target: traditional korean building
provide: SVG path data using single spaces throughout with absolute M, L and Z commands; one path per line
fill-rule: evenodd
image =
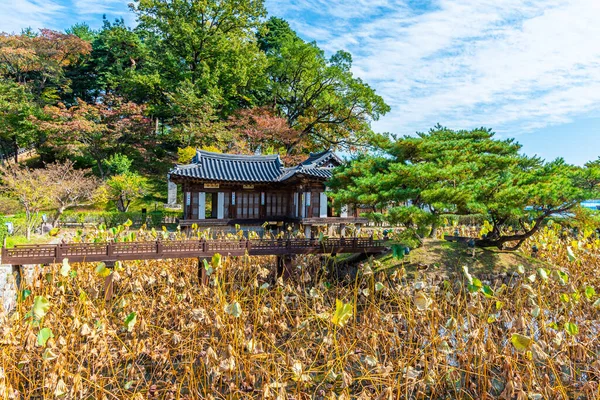
M 305 227 L 339 224 L 365 224 L 367 219 L 358 217 L 357 213 L 349 206 L 341 207 L 341 212 L 337 214 L 331 200 L 327 195 L 325 181 L 332 176 L 332 169 L 343 162 L 330 150 L 312 154 L 303 162 L 289 169 L 283 165 L 278 155 L 269 155 L 265 156 L 224 154 L 199 150 L 189 165 L 177 165 L 169 174 L 170 185 L 180 185 L 183 193 L 183 217 L 180 221 L 181 227 L 196 224 L 200 226 L 247 225 L 262 225 L 266 223 L 281 226 L 288 224 Z

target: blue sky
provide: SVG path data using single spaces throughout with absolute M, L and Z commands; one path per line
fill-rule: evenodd
M 339 49 L 348 50 L 354 57 L 354 72 L 377 90 L 392 107 L 392 111 L 374 124 L 375 130 L 404 134 L 427 130 L 437 123 L 456 129 L 484 126 L 493 128 L 499 137 L 515 137 L 524 147 L 524 151 L 548 159 L 562 156 L 570 163 L 581 164 L 600 156 L 600 18 L 600 0 L 265 0 L 270 14 L 286 18 L 304 39 L 315 41 L 330 54 Z M 78 21 L 84 21 L 95 27 L 101 26 L 102 13 L 111 18 L 123 16 L 128 23 L 135 24 L 135 19 L 127 7 L 128 0 L 0 0 L 0 31 L 17 31 L 26 26 L 63 29 Z

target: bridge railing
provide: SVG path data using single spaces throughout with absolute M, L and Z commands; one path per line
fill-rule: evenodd
M 385 247 L 384 241 L 374 240 L 370 238 L 329 238 L 320 241 L 316 239 L 272 239 L 250 240 L 198 240 L 138 242 L 78 243 L 47 245 L 23 245 L 8 249 L 2 248 L 2 263 L 13 264 L 42 263 L 57 262 L 65 258 L 75 261 L 80 260 L 96 261 L 100 260 L 176 258 L 186 258 L 208 256 L 216 253 L 236 255 L 242 255 L 246 253 L 258 255 L 271 255 L 309 253 L 322 253 L 330 251 L 361 252 Z

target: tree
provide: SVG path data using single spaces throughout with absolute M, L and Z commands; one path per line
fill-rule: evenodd
M 38 120 L 39 127 L 46 133 L 48 138 L 47 145 L 61 157 L 66 157 L 70 155 L 79 155 L 87 157 L 95 161 L 100 177 L 105 178 L 104 160 L 127 145 L 143 143 L 151 128 L 150 121 L 143 115 L 144 107 L 115 97 L 105 97 L 101 103 L 89 104 L 80 99 L 76 106 L 68 107 L 61 103 L 56 106 L 46 106 L 45 111 L 50 117 L 46 120 Z
M 495 246 L 503 249 L 507 243 L 513 243 L 508 249 L 515 249 L 540 229 L 545 219 L 552 215 L 568 213 L 584 200 L 598 196 L 598 187 L 590 184 L 588 175 L 589 167 L 581 168 L 566 164 L 562 159 L 546 162 L 536 157 L 528 157 L 519 153 L 521 146 L 512 139 L 498 141 L 491 130 L 483 128 L 467 131 L 453 131 L 438 125 L 427 133 L 420 133 L 415 137 L 407 136 L 390 144 L 384 149 L 386 154 L 379 157 L 365 156 L 338 171 L 331 183 L 336 201 L 362 203 L 390 209 L 390 214 L 403 215 L 397 208 L 409 202 L 412 206 L 412 215 L 426 211 L 429 215 L 434 228 L 443 214 L 467 215 L 472 214 L 484 214 L 492 224 L 492 230 L 476 243 L 481 246 Z
M 49 185 L 47 188 L 47 195 L 51 200 L 51 207 L 56 210 L 52 222 L 53 226 L 56 226 L 65 210 L 73 207 L 77 207 L 91 204 L 95 198 L 99 185 L 98 179 L 90 175 L 90 171 L 75 169 L 72 161 L 67 161 L 64 163 L 53 163 L 46 166 L 40 173 L 47 175 L 47 181 Z
M 196 149 L 194 147 L 188 146 L 189 147 L 182 148 L 178 148 L 178 163 L 181 164 L 189 164 L 197 153 Z
M 111 155 L 108 159 L 104 161 L 105 168 L 107 175 L 119 175 L 129 173 L 132 165 L 132 161 L 125 155 L 118 153 Z
M 114 202 L 117 208 L 121 212 L 127 212 L 133 200 L 140 198 L 145 194 L 147 183 L 146 178 L 134 173 L 129 172 L 124 174 L 111 176 L 106 182 L 107 190 L 107 195 L 110 200 Z
M 369 144 L 372 133 L 370 123 L 388 112 L 390 108 L 376 92 L 360 79 L 354 77 L 351 71 L 352 58 L 348 52 L 339 51 L 327 60 L 323 51 L 317 47 L 316 43 L 306 43 L 293 32 L 285 21 L 274 17 L 268 20 L 257 36 L 262 50 L 266 52 L 269 63 L 267 70 L 269 85 L 264 100 L 264 105 L 273 107 L 287 120 L 288 126 L 298 132 L 297 139 L 287 145 L 287 153 L 292 154 L 299 145 L 305 144 L 312 150 L 326 147 L 343 148 L 353 148 Z
M 36 101 L 40 104 L 54 103 L 62 92 L 70 91 L 69 80 L 65 78 L 64 69 L 70 65 L 80 61 L 82 55 L 90 54 L 91 47 L 89 43 L 72 34 L 66 34 L 47 29 L 41 29 L 39 34 L 24 33 L 19 35 L 0 34 L 0 74 L 13 79 L 19 83 L 28 84 L 35 96 Z
M 300 132 L 289 126 L 285 118 L 278 116 L 275 111 L 267 107 L 260 108 L 241 109 L 228 119 L 227 127 L 230 131 L 234 132 L 237 139 L 235 142 L 237 147 L 233 151 L 240 152 L 271 154 L 275 153 L 283 154 L 284 162 L 295 163 L 306 157 L 302 154 L 307 152 L 307 149 L 302 142 L 298 143 Z M 288 154 L 287 150 L 294 145 L 294 154 Z M 240 146 L 243 142 L 244 146 Z
M 198 97 L 206 99 L 207 103 L 214 107 L 218 106 L 225 115 L 245 104 L 250 104 L 254 102 L 253 90 L 264 77 L 265 56 L 258 49 L 254 32 L 265 13 L 263 0 L 210 0 L 204 1 L 182 0 L 139 0 L 132 7 L 136 13 L 146 40 L 153 44 L 153 54 L 160 68 L 159 70 L 166 87 L 175 87 L 188 81 Z
M 6 80 L 0 78 L 0 147 L 2 154 L 9 154 L 14 151 L 15 157 L 15 162 L 19 161 L 17 151 L 19 147 L 27 147 L 35 142 L 37 130 L 35 125 L 30 118 L 31 115 L 39 115 L 39 109 L 33 101 L 33 98 L 25 86 Z
M 30 239 L 32 230 L 39 222 L 41 211 L 50 207 L 52 203 L 50 196 L 48 194 L 48 189 L 51 185 L 49 177 L 42 169 L 30 169 L 16 164 L 8 163 L 4 165 L 0 165 L 0 174 L 2 181 L 1 189 L 18 200 L 25 211 L 26 223 L 26 238 Z

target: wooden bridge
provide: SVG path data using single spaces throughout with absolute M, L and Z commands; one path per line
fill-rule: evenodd
M 251 256 L 272 255 L 285 256 L 301 254 L 360 253 L 375 254 L 384 251 L 386 246 L 384 240 L 376 240 L 372 238 L 329 238 L 321 240 L 315 239 L 210 240 L 194 240 L 172 241 L 163 240 L 140 242 L 75 243 L 67 244 L 37 245 L 23 245 L 8 249 L 2 248 L 2 263 L 12 265 L 45 264 L 59 263 L 66 258 L 71 262 L 109 262 L 129 260 L 196 258 L 208 258 L 217 253 L 227 256 L 242 256 L 246 254 Z

